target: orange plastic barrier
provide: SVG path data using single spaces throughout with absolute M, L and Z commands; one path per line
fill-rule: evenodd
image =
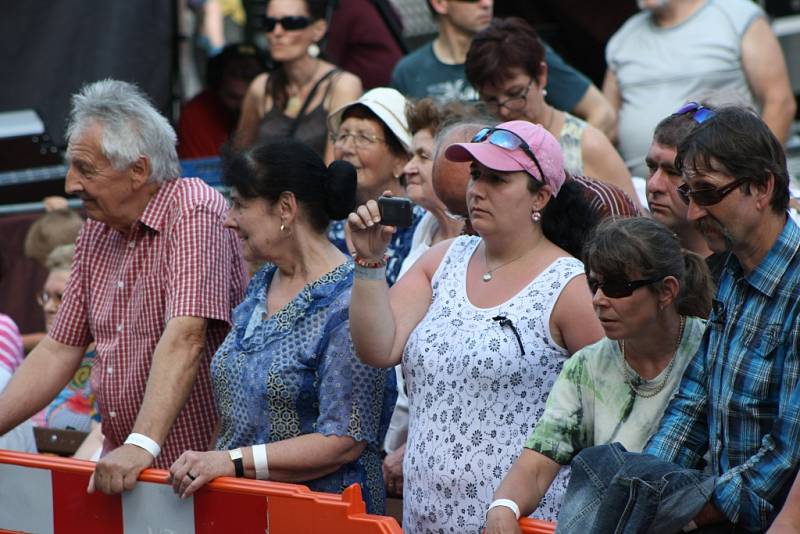
M 399 534 L 403 532 L 393 518 L 366 514 L 360 487 L 354 484 L 340 495 L 316 492 L 299 485 L 222 477 L 208 484 L 191 498 L 179 500 L 166 483 L 168 474 L 165 470 L 148 469 L 143 472 L 135 489 L 120 496 L 85 493 L 89 478 L 94 469 L 94 463 L 69 459 L 0 450 L 0 532 L 27 532 L 65 534 L 108 534 L 138 532 L 208 534 L 220 532 L 286 534 L 304 533 Z
M 554 534 L 557 524 L 545 521 L 525 518 L 520 520 L 520 526 L 523 534 Z

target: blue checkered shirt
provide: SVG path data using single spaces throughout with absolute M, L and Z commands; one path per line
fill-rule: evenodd
M 800 343 L 800 230 L 790 217 L 777 240 L 758 266 L 746 276 L 734 254 L 728 258 L 704 337 L 697 354 L 687 368 L 678 392 L 664 414 L 659 430 L 651 439 L 644 452 L 687 467 L 698 467 L 704 454 L 710 452 L 710 470 L 718 479 L 713 501 L 728 519 L 747 530 L 764 531 L 781 507 L 795 475 L 800 454 L 800 361 L 798 354 Z

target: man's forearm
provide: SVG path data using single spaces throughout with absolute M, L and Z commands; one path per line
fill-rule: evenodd
M 150 372 L 144 397 L 133 431 L 147 436 L 162 445 L 191 392 L 202 360 L 205 341 L 206 320 L 201 318 L 179 317 L 170 320 L 154 352 Z
M 83 348 L 64 345 L 46 336 L 26 358 L 0 396 L 0 435 L 3 435 L 47 406 L 63 388 L 78 368 L 84 352 Z

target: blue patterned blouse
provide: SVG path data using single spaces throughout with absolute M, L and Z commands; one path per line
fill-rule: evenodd
M 213 358 L 211 369 L 216 404 L 221 418 L 221 427 L 215 448 L 221 450 L 279 441 L 311 433 L 352 437 L 368 444 L 359 459 L 322 478 L 306 482 L 312 490 L 338 493 L 353 483 L 360 483 L 369 513 L 384 513 L 385 503 L 380 451 L 396 398 L 395 376 L 391 370 L 371 368 L 357 359 L 350 335 L 348 310 L 353 280 L 353 263 L 348 261 L 305 287 L 295 298 L 272 316 L 265 319 L 267 289 L 276 271 L 275 265 L 267 264 L 251 279 L 244 301 L 233 310 L 233 328 Z

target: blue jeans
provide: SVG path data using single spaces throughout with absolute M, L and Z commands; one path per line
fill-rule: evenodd
M 559 515 L 556 534 L 632 534 L 636 533 L 671 534 L 678 532 L 693 519 L 710 499 L 715 485 L 715 478 L 696 470 L 683 468 L 650 455 L 628 452 L 618 443 L 585 449 L 573 459 L 571 479 Z

